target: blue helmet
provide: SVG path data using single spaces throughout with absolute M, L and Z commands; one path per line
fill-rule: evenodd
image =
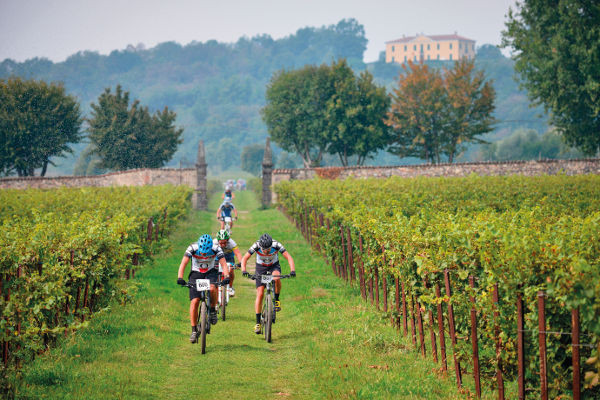
M 207 253 L 212 249 L 213 245 L 213 241 L 212 237 L 208 234 L 203 234 L 198 240 L 198 244 L 199 248 L 198 251 L 202 253 Z

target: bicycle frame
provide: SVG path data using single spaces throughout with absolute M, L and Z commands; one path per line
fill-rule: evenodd
M 274 280 L 289 278 L 291 275 L 274 275 L 270 274 L 258 275 L 255 274 L 250 276 L 250 279 L 260 279 L 261 283 L 265 283 L 265 290 L 261 316 L 261 324 L 263 327 L 265 339 L 267 342 L 271 343 L 272 339 L 271 332 L 272 324 L 275 323 L 276 317 L 272 295 L 274 292 Z

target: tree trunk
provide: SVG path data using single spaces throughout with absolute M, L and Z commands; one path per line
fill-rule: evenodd
M 48 160 L 45 160 L 43 164 L 42 170 L 40 176 L 45 176 L 47 169 L 48 164 Z

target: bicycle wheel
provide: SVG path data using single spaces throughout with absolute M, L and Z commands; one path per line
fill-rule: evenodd
M 209 325 L 208 316 L 208 311 L 206 302 L 202 300 L 201 305 L 200 313 L 201 343 L 201 350 L 202 354 L 205 354 L 206 348 L 206 336 Z
M 221 286 L 220 289 L 220 308 L 222 320 L 225 321 L 226 319 L 227 292 L 227 286 Z
M 272 339 L 271 334 L 272 323 L 273 309 L 273 304 L 272 299 L 270 294 L 268 294 L 266 299 L 265 322 L 265 340 L 269 343 L 271 343 Z

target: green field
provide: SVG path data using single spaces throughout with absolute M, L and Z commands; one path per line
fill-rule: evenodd
M 386 317 L 361 301 L 358 288 L 351 288 L 335 277 L 323 259 L 312 251 L 296 228 L 275 209 L 261 210 L 252 192 L 237 192 L 235 202 L 240 212 L 240 219 L 234 229 L 234 237 L 243 252 L 266 230 L 283 243 L 295 260 L 299 278 L 284 281 L 281 299 L 283 309 L 273 329 L 273 343 L 269 344 L 252 332 L 254 321 L 254 283 L 238 275 L 235 282 L 236 296 L 228 306 L 227 321 L 216 324 L 207 341 L 207 354 L 201 355 L 199 346 L 189 344 L 188 291 L 176 285 L 177 269 L 186 246 L 207 231 L 214 234 L 218 222 L 213 218 L 220 198 L 212 198 L 210 212 L 193 212 L 171 234 L 171 248 L 155 257 L 154 261 L 135 274 L 141 288 L 134 302 L 124 306 L 116 305 L 94 316 L 88 327 L 69 337 L 25 367 L 16 394 L 17 398 L 81 399 L 86 398 L 137 399 L 186 399 L 191 398 L 269 399 L 356 398 L 372 399 L 401 398 L 465 398 L 456 389 L 449 370 L 449 378 L 443 378 L 435 364 L 418 356 L 411 344 L 391 327 Z M 284 274 L 290 270 L 287 263 L 282 261 Z

